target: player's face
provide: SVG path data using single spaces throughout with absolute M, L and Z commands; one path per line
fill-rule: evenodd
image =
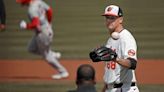
M 106 24 L 107 28 L 111 31 L 113 31 L 117 28 L 120 23 L 119 21 L 120 17 L 114 16 L 105 16 L 106 18 Z

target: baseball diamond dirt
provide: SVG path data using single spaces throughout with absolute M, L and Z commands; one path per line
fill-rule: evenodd
M 26 81 L 44 80 L 48 80 L 46 81 L 52 80 L 50 76 L 58 71 L 55 70 L 43 60 L 0 60 L 0 80 L 1 82 L 8 81 Z M 136 73 L 138 82 L 138 84 L 163 84 L 164 82 L 164 73 L 159 72 L 163 70 L 164 61 L 162 60 L 147 60 L 139 59 L 139 60 Z M 103 80 L 102 78 L 104 71 L 103 65 L 105 65 L 101 62 L 97 63 L 94 63 L 89 60 L 83 59 L 85 60 L 78 60 L 72 59 L 74 60 L 69 59 L 67 60 L 61 60 L 61 62 L 68 70 L 70 74 L 71 75 L 67 78 L 62 80 L 71 81 L 73 81 L 76 77 L 76 71 L 78 66 L 82 64 L 91 64 L 96 70 L 96 80 L 100 82 L 104 81 Z

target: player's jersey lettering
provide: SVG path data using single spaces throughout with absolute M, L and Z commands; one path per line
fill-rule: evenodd
M 111 61 L 107 63 L 107 68 L 109 69 L 113 69 L 113 71 L 116 67 L 116 62 L 112 61 Z

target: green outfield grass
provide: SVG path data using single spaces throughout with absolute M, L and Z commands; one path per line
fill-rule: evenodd
M 59 82 L 53 81 L 49 82 L 28 82 L 18 83 L 14 82 L 6 83 L 0 83 L 0 92 L 67 92 L 68 90 L 72 90 L 76 88 L 76 86 L 74 82 L 69 82 L 61 81 Z M 140 92 L 164 92 L 164 87 L 163 87 L 164 85 L 150 85 L 146 84 L 148 85 L 139 85 Z M 101 92 L 102 86 L 103 88 L 103 83 L 98 83 L 97 82 L 96 87 L 98 91 L 99 92 Z
M 163 28 L 164 20 L 162 19 L 164 16 L 164 11 L 163 13 L 164 7 L 164 0 L 135 0 L 137 1 L 131 0 L 74 0 L 69 0 L 69 2 L 66 0 L 44 0 L 52 6 L 54 12 L 53 27 L 55 35 L 54 40 L 52 45 L 52 49 L 59 51 L 63 53 L 63 58 L 88 58 L 88 54 L 91 49 L 99 45 L 105 44 L 108 37 L 108 33 L 106 28 L 104 24 L 104 18 L 100 16 L 103 12 L 105 7 L 110 4 L 116 4 L 122 7 L 124 11 L 124 18 L 125 24 L 124 22 L 125 27 L 131 31 L 135 37 L 137 41 L 138 45 L 138 58 L 146 58 L 159 59 L 163 58 L 164 50 L 164 41 L 163 43 L 164 38 L 163 33 L 164 35 L 164 26 Z M 26 15 L 27 11 L 27 8 L 23 8 L 13 0 L 4 0 L 6 5 L 7 19 L 7 28 L 5 32 L 0 32 L 0 59 L 23 59 L 21 58 L 27 59 L 40 58 L 36 56 L 31 54 L 27 50 L 27 45 L 33 33 L 29 31 L 21 31 L 19 28 L 19 21 L 23 19 L 28 20 Z

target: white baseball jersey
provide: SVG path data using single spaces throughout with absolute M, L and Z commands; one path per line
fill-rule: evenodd
M 118 58 L 120 58 L 125 59 L 129 57 L 133 58 L 137 60 L 137 56 L 136 53 L 137 49 L 136 42 L 134 38 L 130 32 L 127 30 L 126 29 L 122 30 L 119 34 L 120 38 L 117 40 L 112 39 L 114 38 L 109 38 L 107 42 L 106 47 L 111 48 L 118 54 Z M 130 69 L 129 69 L 118 64 L 115 62 L 111 61 L 109 62 L 104 62 L 106 63 L 105 68 L 104 80 L 106 84 L 121 83 L 128 83 L 135 82 L 136 80 L 134 70 Z

